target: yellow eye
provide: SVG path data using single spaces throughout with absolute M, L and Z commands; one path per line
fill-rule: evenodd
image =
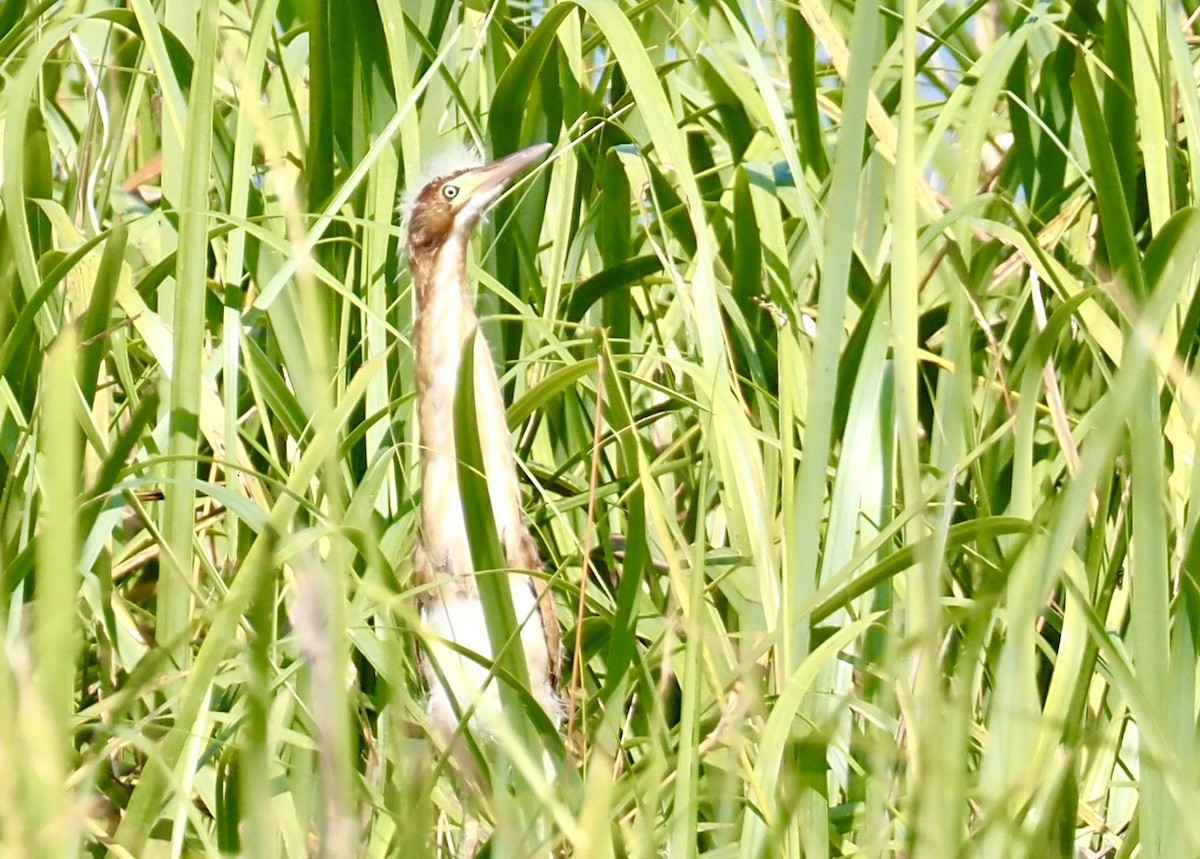
M 447 201 L 455 199 L 458 196 L 459 190 L 458 186 L 454 185 L 445 185 L 442 189 L 442 195 Z

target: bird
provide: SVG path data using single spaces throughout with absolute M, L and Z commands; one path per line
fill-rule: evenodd
M 420 438 L 421 488 L 419 531 L 413 555 L 413 571 L 421 620 L 426 632 L 421 672 L 428 692 L 427 711 L 433 733 L 449 743 L 456 735 L 462 713 L 472 706 L 471 728 L 493 738 L 502 715 L 498 681 L 488 676 L 492 653 L 463 514 L 454 429 L 454 403 L 465 348 L 473 340 L 473 384 L 479 439 L 491 508 L 504 556 L 532 694 L 557 730 L 565 714 L 559 694 L 561 631 L 545 578 L 532 574 L 542 569 L 538 548 L 523 517 L 515 456 L 495 365 L 480 328 L 467 275 L 467 247 L 480 219 L 518 175 L 544 159 L 552 145 L 542 142 L 482 166 L 473 152 L 454 162 L 433 168 L 408 201 L 406 250 L 416 298 L 416 315 L 413 337 L 414 370 Z M 482 662 L 463 656 L 462 650 L 480 655 Z

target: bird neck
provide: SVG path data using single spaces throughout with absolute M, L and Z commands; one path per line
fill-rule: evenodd
M 466 270 L 467 243 L 465 238 L 453 232 L 437 249 L 428 250 L 409 247 L 409 260 L 416 294 L 418 314 L 422 314 L 433 304 L 441 302 L 456 302 L 470 309 L 470 297 L 467 289 Z
M 450 423 L 462 354 L 467 339 L 473 336 L 478 324 L 465 277 L 466 246 L 452 235 L 435 253 L 410 258 L 417 300 L 417 316 L 414 335 L 415 370 L 422 433 L 424 445 L 447 446 L 452 451 L 453 434 L 445 432 Z
M 465 279 L 465 245 L 451 246 L 450 242 L 426 261 L 411 259 L 419 310 L 414 333 L 414 357 L 423 465 L 423 537 L 430 555 L 454 574 L 471 570 L 465 523 L 462 519 L 454 428 L 454 403 L 461 372 L 463 349 L 473 342 L 473 385 L 478 433 L 493 513 L 502 542 L 516 544 L 525 532 L 520 517 L 520 496 L 504 405 L 493 361 L 485 341 L 477 335 L 478 322 Z

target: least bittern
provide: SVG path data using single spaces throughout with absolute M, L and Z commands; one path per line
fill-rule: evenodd
M 468 243 L 482 214 L 499 198 L 514 177 L 543 158 L 552 147 L 541 143 L 486 165 L 457 165 L 423 185 L 412 201 L 408 219 L 407 249 L 418 309 L 414 338 L 415 368 L 423 467 L 420 535 L 414 558 L 414 574 L 424 588 L 419 598 L 422 618 L 429 635 L 423 672 L 429 689 L 428 709 L 433 729 L 446 738 L 455 733 L 461 712 L 474 705 L 473 725 L 487 733 L 500 717 L 500 697 L 487 665 L 493 658 L 463 514 L 454 429 L 454 401 L 465 347 L 473 341 L 473 383 L 479 438 L 492 513 L 507 564 L 513 603 L 520 629 L 533 696 L 557 727 L 562 722 L 562 705 L 558 696 L 560 630 L 545 579 L 521 573 L 542 568 L 537 548 L 523 518 L 513 447 L 493 358 L 481 333 L 466 275 Z M 464 656 L 458 648 L 483 656 L 484 664 Z

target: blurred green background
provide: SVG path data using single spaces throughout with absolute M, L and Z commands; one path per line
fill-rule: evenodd
M 494 857 L 1075 857 L 1200 857 L 1196 679 L 1200 641 L 1196 484 L 1200 126 L 1197 4 L 1138 0 L 1019 3 L 1002 0 L 591 0 L 518 3 L 441 0 L 5 1 L 0 6 L 0 848 L 10 857 L 453 857 L 476 828 Z M 420 492 L 410 344 L 413 306 L 397 200 L 424 163 L 463 142 L 496 156 L 542 140 L 556 150 L 493 214 L 471 251 L 481 316 L 500 368 L 530 516 L 565 627 L 576 761 L 550 779 L 511 735 L 489 742 L 490 788 L 467 790 L 429 738 L 418 677 L 410 558 Z

